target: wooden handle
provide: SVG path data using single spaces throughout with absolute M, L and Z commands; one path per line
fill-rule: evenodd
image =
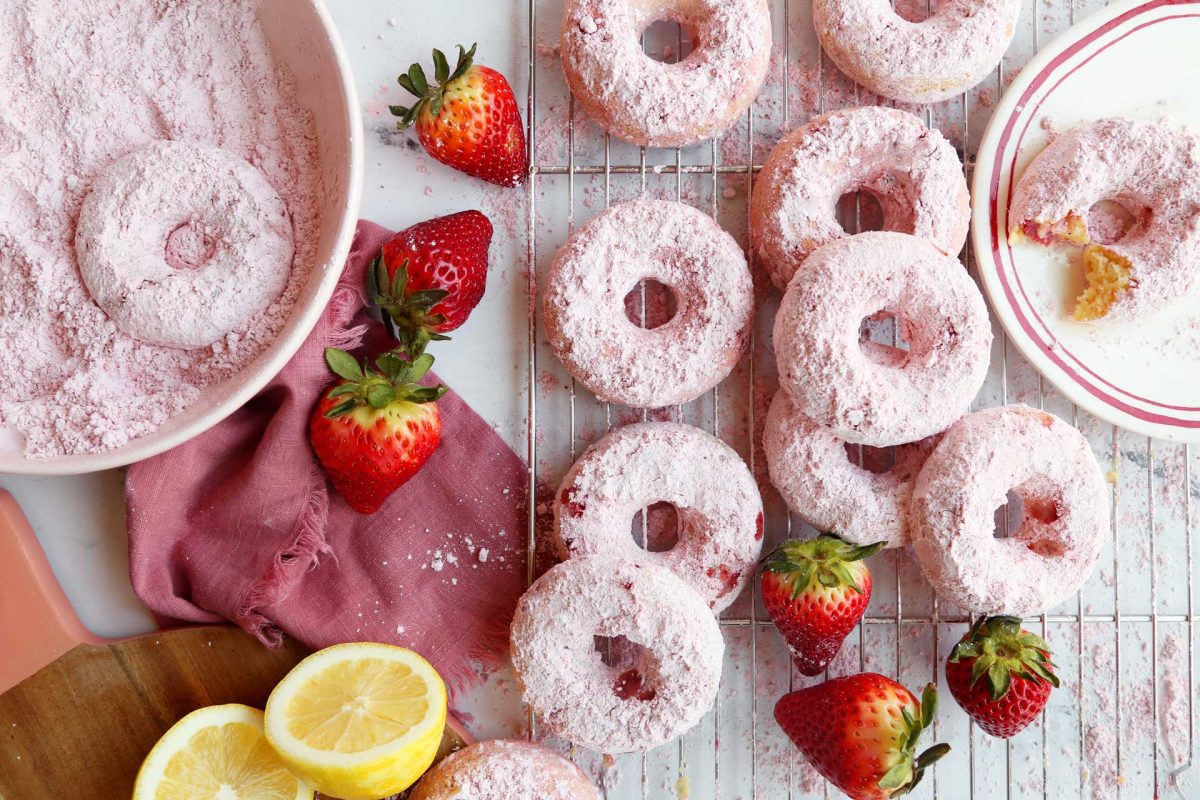
M 15 499 L 6 491 L 0 489 L 0 652 L 6 654 L 0 660 L 0 695 L 81 643 L 99 643 L 103 641 L 85 628 L 74 612 L 51 569 L 36 537 Z

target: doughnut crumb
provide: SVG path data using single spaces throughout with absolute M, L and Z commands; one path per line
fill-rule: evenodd
M 1031 242 L 1047 246 L 1059 241 L 1082 245 L 1090 244 L 1090 239 L 1085 218 L 1070 211 L 1065 218 L 1055 221 L 1047 222 L 1031 219 L 1022 221 L 1011 228 L 1009 238 L 1012 243 Z
M 1087 285 L 1078 298 L 1072 316 L 1076 321 L 1085 322 L 1097 320 L 1105 316 L 1116 302 L 1125 294 L 1136 288 L 1138 282 L 1132 261 L 1101 245 L 1091 244 L 1084 249 L 1083 256 L 1084 275 Z

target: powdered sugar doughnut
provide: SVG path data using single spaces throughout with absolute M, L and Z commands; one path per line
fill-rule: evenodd
M 1151 315 L 1189 293 L 1200 279 L 1200 147 L 1200 139 L 1151 122 L 1114 118 L 1083 125 L 1056 137 L 1025 169 L 1009 203 L 1010 239 L 1017 241 L 1027 238 L 1047 245 L 1057 239 L 1084 246 L 1084 272 L 1088 285 L 1075 306 L 1074 318 L 1084 322 L 1128 322 Z M 1088 225 L 1089 208 L 1105 199 L 1118 202 L 1135 216 L 1132 227 L 1115 241 L 1095 243 Z
M 752 198 L 750 231 L 753 248 L 778 288 L 783 291 L 802 262 L 818 247 L 847 235 L 836 218 L 836 207 L 840 196 L 860 189 L 878 199 L 883 213 L 883 229 L 927 238 L 946 254 L 958 254 L 966 239 L 970 213 L 969 196 L 959 155 L 939 131 L 930 129 L 917 117 L 902 110 L 880 107 L 862 107 L 839 111 L 815 119 L 786 136 L 774 147 L 755 185 Z
M 293 254 L 293 232 L 286 206 L 259 170 L 226 150 L 187 143 L 159 141 L 110 165 L 94 183 L 83 204 L 76 231 L 76 248 L 81 274 L 93 299 L 125 333 L 148 342 L 187 349 L 209 345 L 249 322 L 281 294 L 289 276 Z
M 932 15 L 922 22 L 911 22 L 901 17 L 887 0 L 813 0 L 813 21 L 823 49 L 846 75 L 876 93 L 902 102 L 923 104 L 943 101 L 979 83 L 997 66 L 1011 42 L 1020 8 L 1019 0 L 950 0 L 938 3 Z
M 1021 405 L 1012 405 L 967 415 L 949 429 L 918 475 L 911 505 L 914 550 L 928 579 L 940 593 L 971 613 L 1029 615 L 1044 612 L 1073 594 L 1087 579 L 1099 555 L 1109 524 L 1109 499 L 1103 475 L 1085 438 L 1075 429 L 1052 415 Z M 994 512 L 1006 504 L 1009 490 L 1020 496 L 1025 510 L 1019 528 L 1005 538 L 994 538 Z
M 942 253 L 926 240 L 900 233 L 870 232 L 826 244 L 807 259 L 802 277 L 789 284 L 776 318 L 774 338 L 781 383 L 804 415 L 846 441 L 880 447 L 913 442 L 944 430 L 967 410 L 986 377 L 992 333 L 981 294 L 957 260 Z M 910 348 L 902 363 L 880 363 L 859 345 L 857 334 L 862 320 L 882 310 L 894 312 Z
M 801 414 L 785 391 L 778 391 L 774 397 L 765 422 L 764 448 L 771 480 L 791 510 L 819 531 L 836 533 L 843 539 L 862 545 L 886 540 L 888 548 L 909 544 L 908 506 L 914 479 L 936 442 L 937 436 L 895 448 L 892 467 L 884 472 L 875 472 L 850 460 L 844 441 L 829 431 L 818 426 Z
M 425 774 L 409 796 L 409 800 L 600 800 L 600 794 L 594 785 L 578 767 L 552 750 L 534 743 L 516 740 L 492 740 L 473 744 L 448 756 Z
M 597 442 L 570 468 L 555 499 L 555 528 L 560 554 L 565 558 L 605 552 L 654 563 L 672 570 L 719 612 L 729 606 L 751 576 L 761 551 L 763 531 L 762 503 L 753 477 L 739 455 L 731 447 L 695 427 L 671 422 L 645 422 L 622 427 Z M 630 536 L 630 524 L 638 511 L 659 501 L 675 506 L 678 522 L 678 540 L 673 548 L 665 552 L 646 552 Z
M 606 130 L 637 145 L 661 147 L 683 146 L 710 138 L 730 127 L 755 99 L 766 77 L 772 46 L 770 11 L 766 0 L 565 0 L 562 30 L 562 58 L 568 85 L 585 110 Z M 640 35 L 653 23 L 662 19 L 677 22 L 690 33 L 696 47 L 688 57 L 675 64 L 658 63 L 643 52 Z
M 724 646 L 718 623 L 701 597 L 668 569 L 618 556 L 598 555 L 568 560 L 547 571 L 520 600 L 512 627 L 512 659 L 525 699 L 548 729 L 572 742 L 606 753 L 643 751 L 664 743 L 692 728 L 713 705 L 720 679 Z M 618 640 L 611 666 L 603 661 L 595 637 L 610 637 Z
M 752 281 L 744 255 L 735 240 L 710 217 L 684 203 L 641 199 L 612 206 L 578 230 L 559 252 L 549 272 L 543 302 L 549 342 L 570 373 L 601 399 L 644 408 L 685 403 L 717 385 L 734 367 L 744 349 L 753 315 Z M 670 321 L 654 329 L 643 329 L 626 317 L 624 297 L 643 280 L 654 279 L 672 290 L 678 311 Z

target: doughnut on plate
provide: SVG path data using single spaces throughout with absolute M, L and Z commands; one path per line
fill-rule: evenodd
M 1200 442 L 1200 296 L 1183 297 L 1148 318 L 1133 324 L 1090 325 L 1070 319 L 1075 299 L 1083 287 L 1080 249 L 1062 245 L 1046 248 L 1034 243 L 1008 241 L 1008 199 L 1023 170 L 1057 132 L 1110 116 L 1160 122 L 1178 130 L 1200 131 L 1200 97 L 1193 88 L 1200 83 L 1200 2 L 1155 2 L 1118 2 L 1091 15 L 1048 44 L 1021 72 L 998 105 L 979 149 L 973 188 L 973 247 L 988 300 L 1012 342 L 1047 379 L 1082 408 L 1107 421 L 1142 434 L 1186 442 Z

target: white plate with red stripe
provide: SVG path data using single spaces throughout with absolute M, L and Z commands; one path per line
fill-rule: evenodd
M 1008 196 L 1023 169 L 1056 133 L 1103 117 L 1122 116 L 1162 122 L 1178 129 L 1200 129 L 1200 0 L 1115 3 L 1082 21 L 1049 43 L 1020 73 L 997 106 L 978 152 L 973 185 L 973 245 L 982 281 L 992 307 L 1012 342 L 1048 380 L 1079 406 L 1101 418 L 1138 433 L 1179 441 L 1200 442 L 1200 298 L 1183 300 L 1141 323 L 1116 326 L 1094 326 L 1071 321 L 1070 311 L 1083 283 L 1078 251 L 1063 245 L 1047 248 L 1031 243 L 1011 244 L 1006 237 Z

